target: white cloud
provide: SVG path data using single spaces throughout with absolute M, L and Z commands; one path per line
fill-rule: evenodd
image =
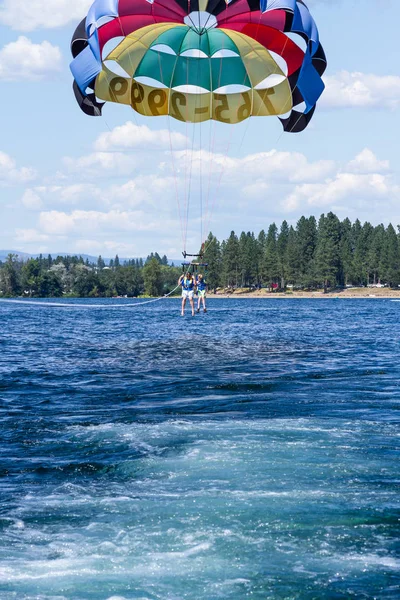
M 306 181 L 317 181 L 330 173 L 335 169 L 335 162 L 326 160 L 310 163 L 305 155 L 299 153 L 281 152 L 273 149 L 272 151 L 250 155 L 242 159 L 236 159 L 232 165 L 232 174 L 236 171 L 254 184 L 254 177 L 260 178 L 261 181 L 270 182 L 271 180 L 280 181 L 287 181 L 296 183 Z
M 39 219 L 40 228 L 45 234 L 52 235 L 66 235 L 75 236 L 89 233 L 94 234 L 98 234 L 111 233 L 116 234 L 149 231 L 160 231 L 169 224 L 162 219 L 149 219 L 149 215 L 142 211 L 129 211 L 113 210 L 106 212 L 77 210 L 67 213 L 53 210 L 41 213 Z
M 161 177 L 156 174 L 139 176 L 124 182 L 105 186 L 93 183 L 79 183 L 64 185 L 40 186 L 29 188 L 25 191 L 21 200 L 23 206 L 31 210 L 52 209 L 57 209 L 62 206 L 66 209 L 73 209 L 78 207 L 84 210 L 126 210 L 134 208 L 162 214 L 170 212 L 171 208 L 170 200 L 172 199 L 174 191 L 174 178 L 168 175 Z
M 366 174 L 371 173 L 379 173 L 384 172 L 389 170 L 390 166 L 389 161 L 385 160 L 379 160 L 371 150 L 366 147 L 362 152 L 357 155 L 353 160 L 348 163 L 347 168 L 348 172 L 358 173 L 362 173 Z
M 383 216 L 398 204 L 400 197 L 400 187 L 390 171 L 390 163 L 386 160 L 379 160 L 369 148 L 365 148 L 342 168 L 337 164 L 335 177 L 326 178 L 319 182 L 297 185 L 291 193 L 286 196 L 281 205 L 286 212 L 298 212 L 318 207 L 322 210 L 328 209 L 349 213 L 357 209 L 360 218 L 363 211 L 367 213 L 364 218 L 371 218 L 374 213 L 379 214 L 379 219 L 384 221 Z
M 304 184 L 296 187 L 293 193 L 284 201 L 283 205 L 289 212 L 298 209 L 304 202 L 309 206 L 322 207 L 320 208 L 338 206 L 342 203 L 346 202 L 341 206 L 345 207 L 353 203 L 379 197 L 383 198 L 396 191 L 389 179 L 380 174 L 370 174 L 340 173 L 334 178 L 321 183 L 313 184 Z
M 156 248 L 160 250 L 179 247 L 180 231 L 178 204 L 186 227 L 186 211 L 190 203 L 188 224 L 187 247 L 196 248 L 200 241 L 200 162 L 203 176 L 203 216 L 216 203 L 210 228 L 219 238 L 227 235 L 230 229 L 247 230 L 261 229 L 274 219 L 290 218 L 294 220 L 302 214 L 318 214 L 323 211 L 332 210 L 342 216 L 353 216 L 378 222 L 393 219 L 400 199 L 400 188 L 391 170 L 389 162 L 376 156 L 370 148 L 364 148 L 351 160 L 343 163 L 326 160 L 311 161 L 302 153 L 273 151 L 236 158 L 197 150 L 187 153 L 181 150 L 174 153 L 175 164 L 179 166 L 175 179 L 171 163 L 163 155 L 152 162 L 148 170 L 120 183 L 111 181 L 100 184 L 96 177 L 94 183 L 76 180 L 74 184 L 30 187 L 25 196 L 25 204 L 41 210 L 34 230 L 28 230 L 31 238 L 36 234 L 46 236 L 59 246 L 59 240 L 68 240 L 69 251 L 107 254 L 118 253 L 128 256 L 146 253 Z M 176 200 L 175 184 L 178 189 L 179 204 Z
M 350 108 L 354 107 L 394 109 L 398 108 L 400 104 L 400 76 L 392 75 L 386 75 L 382 76 L 357 72 L 342 71 L 332 76 L 325 76 L 324 79 L 326 85 L 326 89 L 320 101 L 320 106 L 328 108 Z
M 11 81 L 38 81 L 55 74 L 61 70 L 61 52 L 59 48 L 44 40 L 41 44 L 34 44 L 31 40 L 21 35 L 16 42 L 11 42 L 3 47 L 0 51 L 0 80 Z
M 16 231 L 15 240 L 20 243 L 27 243 L 25 244 L 34 243 L 38 243 L 49 240 L 49 236 L 45 235 L 46 234 L 41 233 L 34 229 L 17 229 Z
M 32 189 L 28 188 L 25 191 L 21 199 L 23 206 L 29 210 L 33 210 L 34 211 L 43 209 L 43 202 L 40 196 Z
M 84 18 L 94 0 L 51 0 L 51 4 L 46 0 L 4 0 L 0 6 L 0 23 L 1 23 L 15 30 L 26 31 L 31 31 L 40 28 L 51 28 L 63 26 L 70 22 L 78 22 Z
M 91 239 L 79 239 L 75 241 L 74 246 L 76 252 L 95 255 L 102 253 L 107 256 L 113 256 L 118 254 L 120 258 L 122 257 L 126 258 L 135 256 L 138 251 L 135 244 L 116 241 L 105 240 L 101 242 Z
M 170 150 L 171 144 L 174 150 L 188 147 L 188 139 L 183 135 L 179 133 L 163 129 L 155 131 L 144 125 L 139 126 L 129 121 L 123 125 L 116 127 L 110 132 L 105 132 L 100 135 L 95 143 L 95 150 L 99 152 L 114 150 L 123 150 L 136 149 L 142 153 L 147 151 L 162 150 Z
M 22 203 L 28 208 L 36 209 L 50 206 L 52 207 L 61 205 L 71 207 L 84 205 L 87 208 L 91 206 L 97 207 L 105 203 L 107 194 L 102 188 L 90 183 L 79 183 L 81 182 L 67 185 L 38 186 L 26 190 L 22 199 Z
M 34 169 L 26 167 L 18 168 L 14 159 L 0 150 L 0 185 L 6 185 L 24 183 L 28 182 L 36 178 L 36 172 Z
M 140 163 L 141 155 L 136 156 L 132 155 L 128 155 L 121 152 L 96 152 L 89 155 L 80 157 L 76 159 L 69 157 L 64 158 L 64 164 L 70 173 L 77 173 L 86 179 L 100 178 L 107 177 L 107 178 L 125 176 L 133 173 Z

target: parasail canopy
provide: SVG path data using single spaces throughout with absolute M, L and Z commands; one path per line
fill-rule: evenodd
M 76 29 L 71 45 L 75 96 L 82 110 L 88 115 L 97 116 L 101 114 L 103 102 L 111 102 L 129 105 L 140 114 L 148 116 L 169 115 L 181 121 L 197 123 L 211 119 L 232 125 L 253 116 L 279 116 L 285 131 L 300 132 L 308 125 L 324 87 L 321 77 L 326 68 L 326 60 L 315 23 L 303 0 L 95 0 L 87 16 Z

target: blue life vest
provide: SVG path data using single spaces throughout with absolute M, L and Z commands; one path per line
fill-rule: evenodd
M 205 290 L 207 285 L 205 281 L 203 280 L 197 280 L 197 287 L 199 291 L 203 291 Z
M 189 291 L 193 290 L 194 286 L 194 280 L 193 278 L 191 279 L 190 280 L 185 277 L 182 281 L 181 283 L 183 290 L 188 291 Z

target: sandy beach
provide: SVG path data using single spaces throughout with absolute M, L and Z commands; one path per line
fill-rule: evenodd
M 387 288 L 350 288 L 341 290 L 340 289 L 329 291 L 325 294 L 323 290 L 313 291 L 303 291 L 269 292 L 266 290 L 260 290 L 250 291 L 247 289 L 238 289 L 231 293 L 217 292 L 216 294 L 208 293 L 208 297 L 215 299 L 219 298 L 250 299 L 274 299 L 279 298 L 302 299 L 330 299 L 334 298 L 343 299 L 396 299 L 400 300 L 400 289 L 396 290 Z

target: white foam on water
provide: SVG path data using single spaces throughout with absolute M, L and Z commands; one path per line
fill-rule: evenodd
M 355 554 L 350 554 L 341 556 L 340 559 L 344 561 L 348 561 L 358 563 L 363 566 L 368 568 L 379 567 L 391 569 L 398 571 L 400 568 L 400 559 L 395 558 L 391 556 L 382 556 L 375 554 L 357 554 L 353 553 Z
M 119 578 L 139 587 L 143 581 L 152 581 L 152 597 L 175 598 L 182 600 L 185 588 L 190 584 L 190 599 L 208 600 L 219 592 L 227 597 L 252 581 L 255 571 L 267 567 L 308 579 L 315 573 L 340 568 L 346 572 L 365 569 L 399 568 L 400 562 L 388 555 L 354 553 L 342 556 L 336 550 L 341 537 L 351 536 L 353 529 L 354 514 L 345 515 L 348 507 L 375 506 L 382 500 L 382 492 L 358 483 L 371 470 L 381 474 L 382 464 L 360 461 L 373 428 L 373 423 L 359 423 L 352 429 L 349 420 L 332 420 L 329 428 L 325 420 L 316 418 L 251 420 L 232 418 L 224 421 L 178 419 L 155 423 L 110 423 L 97 426 L 68 426 L 60 443 L 78 444 L 80 448 L 94 448 L 110 459 L 110 469 L 88 484 L 72 481 L 41 488 L 40 492 L 19 496 L 19 503 L 10 516 L 6 534 L 13 544 L 18 541 L 18 556 L 3 562 L 2 578 L 12 589 L 13 583 L 28 592 L 33 584 L 50 598 L 61 582 L 78 591 L 81 580 L 87 584 Z M 372 540 L 383 554 L 388 541 L 377 529 L 358 529 L 356 534 Z M 114 598 L 125 597 L 121 588 L 115 588 Z M 242 557 L 240 575 L 235 561 L 238 554 Z M 194 587 L 197 580 L 203 582 L 202 591 Z M 146 599 L 147 589 L 139 593 Z

